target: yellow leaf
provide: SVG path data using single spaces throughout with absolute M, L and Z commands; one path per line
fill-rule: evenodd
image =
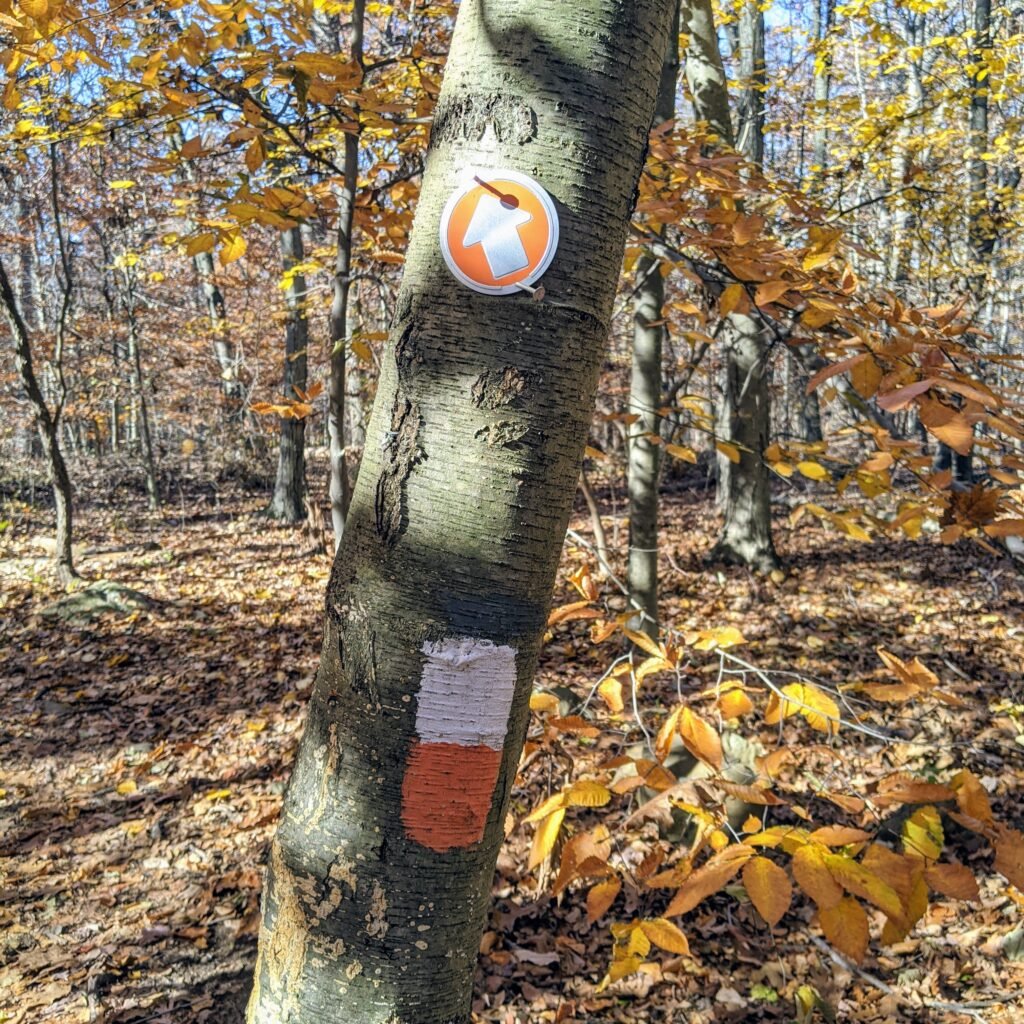
M 832 259 L 832 255 L 829 251 L 822 253 L 811 253 L 805 256 L 803 260 L 802 267 L 804 271 L 811 271 L 827 264 Z
M 209 251 L 214 248 L 218 237 L 212 232 L 204 232 L 197 235 L 188 241 L 185 246 L 185 252 L 188 257 L 192 257 L 200 253 Z
M 726 287 L 722 292 L 719 303 L 719 312 L 722 317 L 727 316 L 738 308 L 745 295 L 745 290 L 743 284 L 735 283 Z
M 532 847 L 528 866 L 531 870 L 541 864 L 552 852 L 566 812 L 564 808 L 560 808 L 544 819 L 537 828 Z
M 782 688 L 782 699 L 773 691 L 765 712 L 765 722 L 770 725 L 797 714 L 801 714 L 815 730 L 833 734 L 838 732 L 840 715 L 838 707 L 833 700 L 812 684 L 794 683 Z
M 754 704 L 743 690 L 733 689 L 723 694 L 718 698 L 717 705 L 720 715 L 727 721 L 732 720 L 750 712 L 754 709 Z
M 843 897 L 843 890 L 826 866 L 825 857 L 828 851 L 816 844 L 808 843 L 794 852 L 792 859 L 793 875 L 801 889 L 817 903 L 819 908 L 826 909 L 836 906 Z
M 240 233 L 234 233 L 227 236 L 222 243 L 219 254 L 219 258 L 222 265 L 226 265 L 237 260 L 246 252 L 247 243 Z
M 784 869 L 765 857 L 758 856 L 751 859 L 743 867 L 743 884 L 751 901 L 762 917 L 771 926 L 776 925 L 789 908 L 792 898 L 792 887 L 788 876 Z
M 698 715 L 691 711 L 689 707 L 684 707 L 678 721 L 678 732 L 684 744 L 691 753 L 717 770 L 721 769 L 723 761 L 723 754 L 721 738 L 714 728 Z
M 124 795 L 128 795 L 137 792 L 137 783 L 133 780 L 126 780 L 117 784 L 116 789 L 117 793 Z
M 605 914 L 614 902 L 622 887 L 620 879 L 616 877 L 602 882 L 593 886 L 588 892 L 586 900 L 588 922 L 594 923 Z
M 557 809 L 561 809 L 565 807 L 565 791 L 560 791 L 545 800 L 533 811 L 522 820 L 528 823 L 537 821 L 551 814 Z
M 935 861 L 940 857 L 944 841 L 943 827 L 940 814 L 934 806 L 927 805 L 917 809 L 904 823 L 902 831 L 902 844 L 905 853 L 931 861 Z
M 363 362 L 368 364 L 373 362 L 371 346 L 366 341 L 356 339 L 350 343 L 350 350 Z
M 866 953 L 869 936 L 869 929 L 867 916 L 863 908 L 854 898 L 845 897 L 833 908 L 819 910 L 819 919 L 825 936 L 833 946 L 856 963 L 862 962 Z
M 655 743 L 655 752 L 658 759 L 663 762 L 670 752 L 673 739 L 677 732 L 677 727 L 683 708 L 678 706 L 667 718 L 659 730 Z
M 737 465 L 741 460 L 741 454 L 739 449 L 734 445 L 730 443 L 722 441 L 718 441 L 714 447 L 731 462 Z
M 541 712 L 558 712 L 559 708 L 559 699 L 554 695 L 549 693 L 539 692 L 535 692 L 531 694 L 529 705 L 532 711 Z
M 861 864 L 842 854 L 825 853 L 824 857 L 825 863 L 833 877 L 852 895 L 859 896 L 876 906 L 895 922 L 900 922 L 904 917 L 904 907 L 897 892 L 886 882 Z
M 690 463 L 697 463 L 698 457 L 695 451 L 691 448 L 675 444 L 665 444 L 665 450 L 674 457 Z
M 683 955 L 689 955 L 690 951 L 687 939 L 678 927 L 664 918 L 657 918 L 641 921 L 640 926 L 647 938 L 656 946 L 668 952 Z
M 712 650 L 716 648 L 726 649 L 735 646 L 744 645 L 746 641 L 742 633 L 734 626 L 714 628 L 686 634 L 686 642 L 693 645 L 696 650 Z
M 635 676 L 638 683 L 642 682 L 647 676 L 655 674 L 661 671 L 673 669 L 672 663 L 661 657 L 653 657 L 645 660 L 635 671 Z
M 639 969 L 643 962 L 642 957 L 633 955 L 614 961 L 610 964 L 606 980 L 610 982 L 614 982 L 634 973 Z M 597 991 L 601 991 L 601 986 L 599 986 Z M 602 981 L 602 987 L 606 984 Z
M 547 626 L 553 626 L 563 622 L 583 619 L 600 618 L 602 613 L 597 609 L 592 607 L 592 601 L 584 600 L 569 603 L 552 610 L 548 618 Z
M 133 187 L 137 184 L 134 180 L 126 179 L 122 179 L 109 182 L 108 187 L 113 190 L 126 190 Z
M 666 651 L 659 645 L 644 633 L 632 630 L 624 627 L 623 630 L 628 639 L 632 641 L 635 645 L 654 657 L 662 659 L 666 659 Z
M 572 806 L 595 807 L 602 806 L 608 803 L 611 798 L 611 792 L 604 786 L 592 780 L 580 780 L 573 784 L 565 794 L 568 805 Z
M 804 476 L 813 480 L 820 480 L 829 479 L 830 475 L 829 471 L 818 463 L 813 461 L 802 461 L 797 464 L 797 470 Z
M 623 687 L 622 682 L 618 679 L 610 677 L 602 681 L 597 691 L 613 714 L 619 714 L 624 710 Z

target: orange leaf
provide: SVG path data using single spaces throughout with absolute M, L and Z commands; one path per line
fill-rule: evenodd
M 723 753 L 721 739 L 716 730 L 702 718 L 684 706 L 678 722 L 678 730 L 683 743 L 694 756 L 709 764 L 717 770 L 721 769 L 723 761 Z
M 1024 836 L 1019 831 L 1000 825 L 997 830 L 997 837 L 994 844 L 996 853 L 994 867 L 1002 874 L 1017 888 L 1024 891 Z
M 933 864 L 925 870 L 925 879 L 932 889 L 952 899 L 963 900 L 980 900 L 980 894 L 974 874 L 967 866 L 957 863 Z
M 586 900 L 588 922 L 593 923 L 603 916 L 614 902 L 622 888 L 621 881 L 617 877 L 601 882 L 593 886 L 588 892 Z
M 846 896 L 834 908 L 819 910 L 819 920 L 826 937 L 833 946 L 856 963 L 862 962 L 866 953 L 869 936 L 869 929 L 867 916 L 862 906 L 855 900 Z
M 792 899 L 792 888 L 787 872 L 766 857 L 758 856 L 748 861 L 743 868 L 743 883 L 752 902 L 760 914 L 770 926 L 776 925 L 788 909 Z
M 837 825 L 823 827 L 811 832 L 809 838 L 825 846 L 842 846 L 869 841 L 871 838 L 870 834 L 860 829 Z
M 740 870 L 744 862 L 754 855 L 754 850 L 748 846 L 732 845 L 718 853 L 700 868 L 694 871 L 678 891 L 666 909 L 664 916 L 669 917 L 687 913 L 708 897 L 722 889 Z
M 780 280 L 773 280 L 764 282 L 758 285 L 755 295 L 755 301 L 756 305 L 761 306 L 767 305 L 774 302 L 786 293 L 792 286 L 791 282 Z
M 844 855 L 827 853 L 824 858 L 825 863 L 834 878 L 852 895 L 859 896 L 881 909 L 892 920 L 899 922 L 904 919 L 904 907 L 897 892 L 886 882 L 859 863 Z
M 963 413 L 950 407 L 935 399 L 922 397 L 918 404 L 918 417 L 925 428 L 939 440 L 963 456 L 970 453 L 974 444 L 974 433 L 972 424 Z

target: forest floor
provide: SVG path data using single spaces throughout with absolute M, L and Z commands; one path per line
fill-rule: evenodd
M 46 511 L 10 505 L 0 549 L 0 1022 L 16 1024 L 236 1024 L 242 1020 L 255 951 L 262 866 L 299 736 L 319 651 L 321 604 L 330 561 L 305 532 L 267 524 L 255 498 L 238 495 L 215 504 L 198 499 L 154 514 L 138 512 L 136 497 L 85 509 L 79 519 L 80 571 L 140 593 L 113 592 L 123 608 L 80 620 L 57 617 L 40 541 L 50 530 Z M 993 871 L 986 844 L 960 836 L 956 856 L 978 870 L 982 900 L 969 905 L 938 899 L 904 942 L 872 949 L 860 969 L 829 954 L 806 896 L 772 929 L 733 894 L 719 893 L 681 921 L 693 957 L 663 957 L 642 973 L 597 990 L 610 958 L 609 921 L 656 915 L 665 895 L 634 893 L 597 924 L 587 924 L 582 893 L 571 888 L 555 901 L 526 867 L 533 828 L 520 820 L 565 779 L 563 769 L 533 762 L 514 794 L 512 830 L 499 861 L 494 906 L 478 971 L 474 1013 L 480 1023 L 792 1021 L 796 990 L 810 984 L 822 995 L 821 1011 L 843 1021 L 1021 1021 L 1024 910 L 1016 893 Z M 853 776 L 869 777 L 872 765 L 913 770 L 965 765 L 979 775 L 1003 821 L 1022 825 L 1024 594 L 1019 566 L 968 543 L 945 549 L 934 539 L 858 543 L 805 519 L 795 526 L 779 521 L 777 538 L 788 572 L 778 583 L 735 569 L 708 571 L 700 561 L 713 536 L 714 513 L 702 493 L 684 492 L 665 498 L 663 576 L 665 617 L 684 628 L 736 625 L 748 640 L 742 656 L 759 665 L 837 681 L 877 676 L 879 644 L 905 659 L 918 654 L 964 707 L 893 708 L 891 723 L 898 740 L 886 746 L 850 730 L 836 738 Z M 615 653 L 588 642 L 585 621 L 555 628 L 536 685 L 585 697 Z M 598 744 L 606 757 L 632 734 L 629 712 Z M 601 811 L 613 832 L 628 808 L 622 801 Z M 563 569 L 576 569 L 583 555 L 568 542 Z M 575 600 L 571 586 L 560 578 L 556 606 Z M 590 536 L 581 501 L 573 527 Z

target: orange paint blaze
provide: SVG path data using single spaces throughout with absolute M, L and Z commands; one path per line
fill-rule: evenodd
M 447 743 L 415 743 L 410 754 L 402 787 L 402 820 L 408 836 L 422 845 L 437 852 L 469 846 L 482 840 L 498 776 L 502 753 L 484 745 L 470 746 Z

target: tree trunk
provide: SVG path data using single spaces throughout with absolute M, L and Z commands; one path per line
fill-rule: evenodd
M 468 1021 L 473 971 L 508 802 L 525 732 L 530 690 L 590 419 L 630 212 L 654 105 L 672 0 L 578 0 L 573 6 L 535 0 L 462 0 L 432 132 L 431 150 L 363 462 L 328 590 L 322 660 L 282 818 L 271 852 L 249 1024 L 463 1024 Z M 519 168 L 540 180 L 556 200 L 561 230 L 558 252 L 544 279 L 545 296 L 485 296 L 466 290 L 446 270 L 437 242 L 442 208 L 467 167 Z
M 213 252 L 207 251 L 195 254 L 193 260 L 200 282 L 201 289 L 213 336 L 214 353 L 220 372 L 222 394 L 227 402 L 228 417 L 239 417 L 241 413 L 242 386 L 239 378 L 237 354 L 231 341 L 224 296 L 215 276 L 215 266 Z
M 341 153 L 343 180 L 334 190 L 337 206 L 335 271 L 332 283 L 332 301 L 329 317 L 329 329 L 331 348 L 328 395 L 329 491 L 335 552 L 340 546 L 351 497 L 345 455 L 345 429 L 346 365 L 348 350 L 348 314 L 352 259 L 353 217 L 358 177 L 359 139 L 356 133 L 346 133 Z M 353 0 L 349 55 L 355 63 L 362 64 L 365 0 Z M 320 16 L 318 34 L 323 42 L 333 44 L 332 52 L 340 50 L 340 38 L 337 15 Z
M 73 562 L 72 544 L 73 526 L 72 486 L 59 441 L 60 413 L 52 414 L 45 400 L 34 372 L 29 333 L 21 314 L 5 268 L 0 259 L 0 301 L 15 344 L 15 361 L 22 384 L 35 411 L 53 486 L 56 524 L 56 540 L 54 556 L 55 573 L 59 582 L 66 583 L 79 577 Z
M 814 131 L 812 145 L 812 163 L 810 181 L 812 188 L 821 182 L 828 170 L 828 136 L 827 119 L 832 77 L 832 46 L 830 37 L 834 16 L 835 0 L 812 0 L 813 5 L 812 24 L 812 33 L 815 43 L 814 52 L 813 97 L 816 126 Z
M 304 274 L 289 272 L 304 259 L 304 248 L 300 226 L 296 226 L 283 230 L 280 237 L 283 269 L 289 276 L 285 291 L 286 307 L 286 326 L 283 393 L 284 400 L 293 401 L 299 398 L 298 389 L 305 391 L 307 384 L 308 321 L 306 315 L 306 283 Z M 275 488 L 267 513 L 272 518 L 291 523 L 301 522 L 304 518 L 305 464 L 304 453 L 305 419 L 282 417 L 280 423 L 279 455 Z
M 738 30 L 740 75 L 742 86 L 740 92 L 737 141 L 737 148 L 756 166 L 760 168 L 764 160 L 764 133 L 765 111 L 764 97 L 767 84 L 765 60 L 765 27 L 764 12 L 757 0 L 747 0 L 740 9 Z
M 973 264 L 968 284 L 979 311 L 984 304 L 987 290 L 989 265 L 997 238 L 988 187 L 988 162 L 983 158 L 989 147 L 989 95 L 991 79 L 988 62 L 992 47 L 991 16 L 991 0 L 974 0 L 972 62 L 975 69 L 971 81 L 970 126 L 971 157 L 968 163 L 969 193 L 970 208 L 968 222 L 970 257 Z M 946 447 L 940 443 L 939 458 L 952 462 L 954 484 L 967 489 L 973 484 L 973 453 L 962 454 L 940 449 Z
M 629 542 L 627 585 L 633 607 L 640 611 L 630 625 L 657 640 L 658 632 L 658 491 L 660 446 L 648 438 L 659 433 L 661 420 L 658 410 L 662 405 L 662 362 L 665 286 L 661 263 L 654 255 L 646 254 L 637 262 L 639 283 L 634 302 L 634 328 L 629 411 L 640 418 L 632 424 L 628 458 Z M 677 8 L 663 65 L 654 117 L 655 127 L 675 118 L 676 89 L 679 69 L 679 27 Z
M 745 565 L 767 572 L 779 565 L 771 533 L 770 474 L 762 455 L 769 441 L 770 413 L 767 367 L 767 344 L 756 318 L 735 311 L 728 316 L 723 335 L 723 376 L 717 428 L 719 437 L 739 449 L 739 461 L 735 463 L 722 453 L 718 457 L 718 492 L 724 527 L 708 559 Z M 727 144 L 732 144 L 727 88 L 709 0 L 688 0 L 684 21 L 688 31 L 686 74 L 697 117 L 708 122 Z M 763 153 L 764 26 L 763 13 L 746 6 L 741 21 L 741 68 L 745 82 L 740 137 L 746 142 L 745 155 L 757 165 Z
M 832 75 L 831 34 L 834 17 L 835 0 L 813 0 L 812 33 L 815 43 L 814 52 L 813 97 L 815 125 L 812 143 L 812 162 L 807 188 L 813 194 L 818 192 L 828 172 L 828 134 L 827 121 Z M 814 345 L 804 344 L 788 356 L 796 381 L 796 399 L 799 404 L 800 430 L 803 440 L 813 444 L 823 439 L 820 403 L 817 389 L 807 392 L 807 384 L 810 378 L 808 370 L 817 355 Z
M 122 295 L 128 326 L 128 353 L 133 399 L 137 404 L 142 447 L 143 464 L 148 505 L 151 510 L 158 510 L 160 502 L 149 414 L 149 406 L 145 394 L 139 342 L 139 331 L 135 308 L 134 269 L 126 267 L 122 272 L 124 276 L 124 289 Z

